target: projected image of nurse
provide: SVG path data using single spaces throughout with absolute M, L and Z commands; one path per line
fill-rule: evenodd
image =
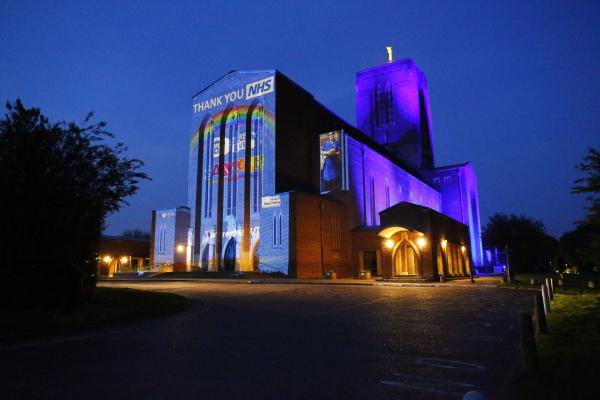
M 327 134 L 321 136 L 321 193 L 324 193 L 341 188 L 342 162 L 340 143 L 340 132 L 330 132 Z

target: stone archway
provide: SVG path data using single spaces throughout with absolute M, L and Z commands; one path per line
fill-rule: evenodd
M 235 271 L 236 263 L 236 251 L 237 243 L 235 239 L 231 238 L 226 246 L 223 258 L 223 271 Z
M 252 246 L 251 252 L 250 263 L 251 267 L 253 271 L 258 271 L 259 269 L 260 255 L 260 240 L 256 240 Z
M 113 277 L 114 274 L 119 272 L 119 269 L 123 268 L 122 267 L 122 265 L 119 259 L 119 257 L 114 257 L 109 261 L 107 269 L 108 271 L 108 276 L 109 278 Z
M 206 244 L 201 254 L 201 256 L 200 267 L 202 271 L 209 271 L 210 260 L 209 257 L 209 251 L 210 245 Z
M 418 275 L 421 269 L 420 262 L 420 256 L 419 252 L 414 244 L 407 240 L 402 240 L 396 248 L 393 259 L 394 265 L 394 273 L 396 276 L 413 275 Z

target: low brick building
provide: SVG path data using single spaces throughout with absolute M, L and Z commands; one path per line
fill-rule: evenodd
M 130 239 L 114 236 L 102 236 L 100 243 L 98 271 L 100 276 L 112 277 L 116 273 L 146 271 L 150 269 L 150 239 Z

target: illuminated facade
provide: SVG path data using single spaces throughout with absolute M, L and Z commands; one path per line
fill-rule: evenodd
M 465 275 L 470 273 L 470 264 L 481 264 L 481 251 L 476 178 L 470 163 L 439 169 L 434 164 L 428 92 L 425 76 L 411 60 L 404 59 L 359 72 L 356 85 L 357 127 L 352 126 L 315 100 L 313 96 L 276 70 L 230 72 L 194 96 L 192 103 L 192 133 L 189 152 L 188 205 L 191 217 L 186 236 L 187 270 L 279 272 L 289 276 L 315 278 L 334 271 L 339 276 L 355 276 L 366 271 L 386 277 L 419 277 L 435 279 L 442 275 Z M 412 214 L 429 216 L 420 220 L 411 220 Z

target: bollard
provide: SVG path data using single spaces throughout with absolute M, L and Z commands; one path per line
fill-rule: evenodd
M 551 312 L 550 300 L 549 299 L 548 290 L 545 284 L 542 284 L 541 287 L 542 296 L 544 308 L 545 313 L 547 314 Z
M 588 283 L 588 288 L 593 289 L 595 288 L 595 282 L 591 280 L 589 280 Z
M 550 278 L 546 277 L 545 279 L 546 287 L 548 291 L 550 300 L 554 300 L 554 295 L 552 289 L 551 290 Z
M 530 285 L 533 286 L 537 283 L 536 282 L 535 278 L 530 278 Z
M 555 290 L 553 280 L 553 278 L 550 278 L 550 282 L 551 290 L 554 296 Z
M 519 322 L 520 330 L 520 339 L 521 361 L 523 372 L 537 369 L 536 348 L 535 339 L 532 322 L 530 315 L 526 313 L 521 313 Z
M 563 285 L 564 287 L 564 280 L 560 278 L 558 280 L 558 286 L 562 287 Z
M 534 315 L 536 334 L 545 334 L 548 332 L 547 327 L 546 315 L 544 310 L 542 296 L 540 292 L 536 292 L 534 295 Z

